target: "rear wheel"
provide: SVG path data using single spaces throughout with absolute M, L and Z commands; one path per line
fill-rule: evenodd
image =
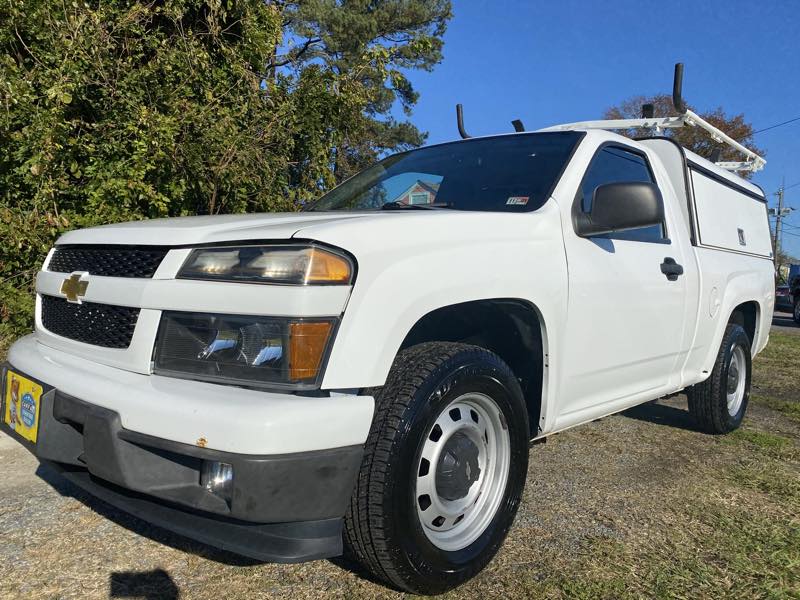
M 793 306 L 793 319 L 796 324 L 800 325 L 800 297 L 795 298 Z M 798 290 L 797 295 L 800 296 L 800 290 Z
M 739 427 L 744 417 L 749 400 L 751 373 L 751 345 L 748 335 L 740 325 L 731 323 L 727 327 L 711 376 L 705 381 L 695 385 L 687 390 L 690 411 L 701 429 L 709 433 L 720 434 L 732 431 Z
M 350 553 L 379 578 L 401 590 L 425 594 L 444 593 L 475 575 L 490 561 L 507 535 L 519 504 L 527 472 L 529 434 L 527 412 L 519 384 L 510 369 L 499 357 L 484 349 L 463 344 L 434 342 L 417 345 L 400 353 L 383 388 L 374 391 L 376 403 L 375 416 L 365 449 L 365 457 L 346 518 L 345 541 Z

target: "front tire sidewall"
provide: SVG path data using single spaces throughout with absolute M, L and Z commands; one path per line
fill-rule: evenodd
M 399 533 L 397 542 L 410 566 L 434 587 L 445 590 L 480 571 L 500 547 L 512 523 L 521 498 L 527 472 L 528 446 L 528 424 L 527 415 L 517 383 L 500 370 L 482 362 L 475 362 L 429 378 L 417 392 L 416 410 L 392 476 L 395 483 L 395 498 L 405 497 L 407 501 L 398 503 L 394 530 Z M 472 544 L 458 551 L 445 551 L 435 546 L 426 536 L 417 514 L 415 484 L 417 467 L 425 437 L 443 409 L 456 398 L 471 392 L 479 392 L 491 398 L 499 408 L 509 429 L 510 453 L 510 465 L 503 498 L 493 519 L 486 529 Z
M 793 311 L 793 319 L 796 324 L 800 325 L 800 299 L 794 300 Z M 800 295 L 800 291 L 798 291 L 799 296 Z

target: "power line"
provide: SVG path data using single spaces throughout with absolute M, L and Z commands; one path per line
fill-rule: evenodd
M 784 125 L 789 124 L 796 121 L 800 121 L 800 116 L 795 118 L 791 119 L 778 124 L 767 127 L 753 132 L 752 136 L 753 135 L 767 131 Z

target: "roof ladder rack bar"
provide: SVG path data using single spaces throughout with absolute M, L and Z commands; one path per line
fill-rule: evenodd
M 745 160 L 740 162 L 721 162 L 715 163 L 722 168 L 733 171 L 759 171 L 765 166 L 766 160 L 717 128 L 692 111 L 688 109 L 682 95 L 683 64 L 678 62 L 675 66 L 675 72 L 673 86 L 673 104 L 678 116 L 668 117 L 653 117 L 634 119 L 621 119 L 586 121 L 558 125 L 542 129 L 539 131 L 555 131 L 575 129 L 650 129 L 659 132 L 665 129 L 689 126 L 698 127 L 708 132 L 713 140 L 729 147 L 744 155 Z
M 457 124 L 458 130 L 460 135 L 462 139 L 467 139 L 471 137 L 466 131 L 464 127 L 463 116 L 463 109 L 462 104 L 458 103 L 456 106 Z

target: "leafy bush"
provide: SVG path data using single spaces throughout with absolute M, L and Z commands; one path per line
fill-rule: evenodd
M 441 36 L 451 11 L 448 0 L 401 0 L 343 3 L 327 0 L 276 3 L 263 0 L 0 0 L 0 234 L 0 337 L 15 336 L 31 328 L 33 277 L 58 234 L 69 228 L 144 218 L 230 212 L 292 210 L 384 151 L 420 144 L 425 137 L 408 123 L 397 123 L 389 114 L 396 98 L 407 110 L 417 98 L 401 69 L 430 68 L 441 58 Z

